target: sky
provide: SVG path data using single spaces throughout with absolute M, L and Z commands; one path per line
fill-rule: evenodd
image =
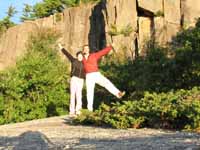
M 36 3 L 40 1 L 43 1 L 41 0 L 0 0 L 0 20 L 6 16 L 6 13 L 9 6 L 11 5 L 16 8 L 16 9 L 18 12 L 11 20 L 16 23 L 19 24 L 20 22 L 20 16 L 21 16 L 24 4 L 34 5 Z

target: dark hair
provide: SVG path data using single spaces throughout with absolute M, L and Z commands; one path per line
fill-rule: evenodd
M 82 51 L 78 51 L 76 54 L 76 56 L 77 58 L 79 54 L 83 55 Z

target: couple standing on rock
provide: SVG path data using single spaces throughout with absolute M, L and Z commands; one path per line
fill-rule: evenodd
M 98 62 L 101 57 L 109 53 L 113 48 L 112 46 L 109 46 L 99 51 L 94 53 L 90 53 L 90 50 L 88 45 L 83 45 L 83 50 L 76 53 L 76 58 L 71 55 L 61 44 L 58 44 L 58 45 L 60 49 L 63 53 L 70 61 L 72 64 L 71 71 L 70 92 L 70 114 L 71 116 L 75 115 L 79 115 L 82 108 L 82 90 L 84 82 L 84 78 L 86 78 L 87 99 L 87 108 L 89 111 L 93 111 L 94 87 L 95 88 L 96 83 L 105 88 L 111 93 L 117 97 L 118 98 L 122 98 L 125 94 L 125 92 L 122 92 L 115 87 L 108 79 L 99 72 L 98 66 Z M 76 107 L 75 105 L 76 102 Z

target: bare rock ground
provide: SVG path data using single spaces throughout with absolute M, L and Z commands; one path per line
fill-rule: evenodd
M 135 129 L 121 130 L 117 129 L 103 128 L 87 126 L 75 126 L 70 124 L 70 120 L 68 116 L 63 116 L 59 117 L 56 117 L 25 122 L 0 126 L 0 150 L 77 150 L 142 150 L 200 150 L 200 134 L 188 132 L 172 131 L 163 130 L 147 129 Z

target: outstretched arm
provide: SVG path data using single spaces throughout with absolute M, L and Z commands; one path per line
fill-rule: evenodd
M 109 46 L 95 53 L 96 58 L 98 59 L 107 54 L 112 50 L 112 46 Z
M 75 58 L 63 47 L 62 46 L 61 44 L 58 44 L 59 47 L 62 52 L 71 62 L 74 61 Z

